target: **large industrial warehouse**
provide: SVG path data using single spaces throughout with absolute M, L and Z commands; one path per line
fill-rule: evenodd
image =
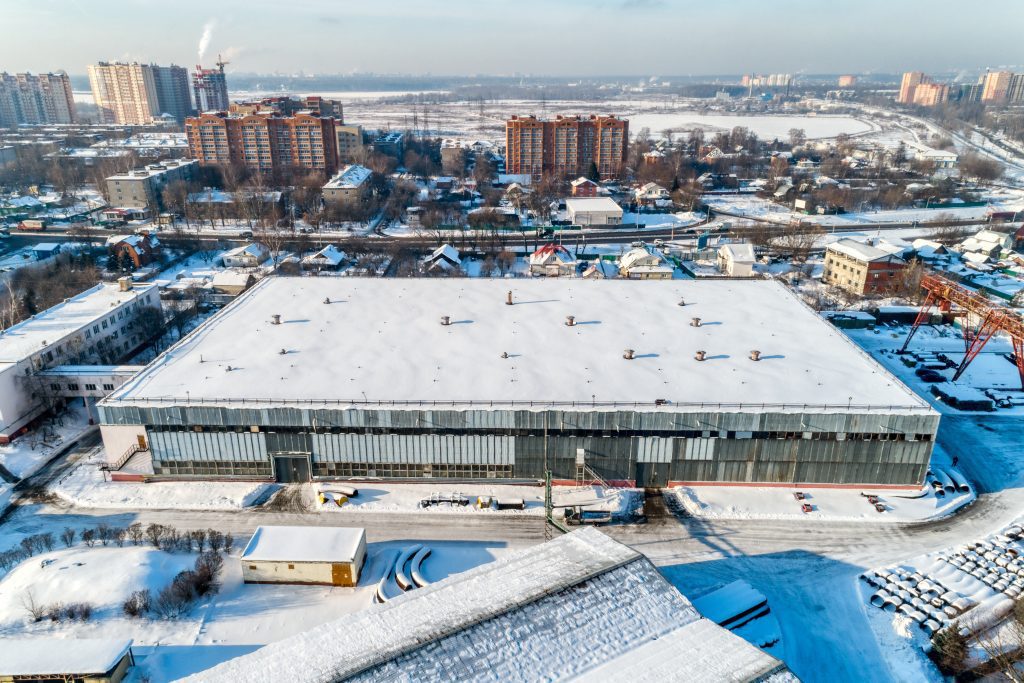
M 149 449 L 155 475 L 275 478 L 280 481 L 360 477 L 538 479 L 549 469 L 555 479 L 574 480 L 582 471 L 643 486 L 724 482 L 912 487 L 924 479 L 940 417 L 927 404 L 780 285 L 769 281 L 680 281 L 288 278 L 274 277 L 263 281 L 165 353 L 100 404 L 103 439 L 111 461 L 136 447 Z

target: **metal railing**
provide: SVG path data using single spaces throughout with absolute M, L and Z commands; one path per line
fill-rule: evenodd
M 136 443 L 129 447 L 117 460 L 112 463 L 106 463 L 100 466 L 99 470 L 112 471 L 118 471 L 123 467 L 132 456 L 144 449 Z
M 108 397 L 104 402 L 112 407 L 122 403 L 136 407 L 146 407 L 152 404 L 178 405 L 182 406 L 257 407 L 266 406 L 277 407 L 349 406 L 356 407 L 387 407 L 518 408 L 644 408 L 720 410 L 781 410 L 850 411 L 859 410 L 871 412 L 879 411 L 928 413 L 933 410 L 928 404 L 889 404 L 829 403 L 711 402 L 675 401 L 667 399 L 657 399 L 653 401 L 584 401 L 492 399 L 453 399 L 443 400 L 411 399 L 310 399 L 243 397 L 234 398 L 176 397 Z

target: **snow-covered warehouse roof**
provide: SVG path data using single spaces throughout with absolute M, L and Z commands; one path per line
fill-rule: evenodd
M 513 681 L 601 679 L 594 670 L 617 660 L 626 669 L 630 654 L 654 647 L 673 657 L 693 680 L 720 680 L 723 672 L 735 681 L 752 681 L 786 671 L 782 663 L 706 620 L 639 553 L 589 527 L 400 596 L 388 602 L 275 643 L 191 677 L 191 681 L 281 681 L 300 682 L 406 680 L 490 680 Z M 658 642 L 668 636 L 670 649 Z
M 24 676 L 101 675 L 111 671 L 131 648 L 132 641 L 120 639 L 67 639 L 45 638 L 22 639 L 6 637 L 0 640 L 0 676 Z
M 588 410 L 592 399 L 629 405 L 666 400 L 658 411 L 699 411 L 702 404 L 784 404 L 800 411 L 807 405 L 865 405 L 928 410 L 926 403 L 802 303 L 783 285 L 777 282 L 688 280 L 655 282 L 538 278 L 514 280 L 488 279 L 288 278 L 266 278 L 168 351 L 104 401 L 111 405 L 172 405 L 179 400 L 234 407 L 259 399 L 262 405 L 359 404 L 366 400 L 399 406 L 438 401 L 463 407 L 473 405 L 505 410 L 509 402 L 560 402 L 564 409 Z M 750 349 L 758 349 L 769 358 L 756 363 L 749 360 Z M 693 353 L 704 349 L 713 360 L 696 363 Z M 465 323 L 445 326 L 438 322 L 445 315 Z M 567 314 L 589 324 L 564 325 Z M 639 357 L 629 362 L 621 357 L 627 347 Z M 713 324 L 690 326 L 693 316 Z M 510 290 L 515 305 L 505 305 Z M 339 305 L 323 306 L 325 297 Z
M 365 530 L 361 528 L 315 526 L 261 526 L 257 528 L 241 555 L 243 560 L 271 562 L 351 562 L 355 560 L 361 547 L 365 545 Z

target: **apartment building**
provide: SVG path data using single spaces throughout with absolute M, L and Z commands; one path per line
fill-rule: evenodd
M 336 119 L 301 111 L 293 116 L 283 116 L 272 111 L 246 115 L 234 115 L 223 112 L 205 112 L 186 120 L 185 125 L 191 157 L 203 164 L 239 164 L 263 172 L 285 171 L 293 168 L 332 174 L 338 167 Z
M 828 246 L 825 255 L 825 264 L 822 280 L 825 284 L 836 286 L 855 294 L 872 294 L 890 291 L 896 284 L 907 264 L 900 258 L 889 252 L 868 244 L 849 239 L 842 239 Z
M 70 124 L 76 121 L 76 113 L 69 77 L 64 72 L 40 74 L 21 73 L 13 74 L 2 72 L 0 76 L 0 127 L 9 127 L 22 124 Z
M 320 116 L 337 118 L 339 122 L 343 121 L 343 105 L 341 101 L 314 95 L 307 96 L 282 96 L 268 97 L 231 103 L 226 109 L 231 114 L 243 115 L 261 113 L 276 113 L 283 116 L 291 116 L 300 112 L 309 112 Z
M 594 163 L 602 179 L 618 178 L 625 165 L 628 143 L 628 121 L 614 116 L 569 117 L 559 116 L 552 120 L 540 120 L 533 116 L 513 116 L 506 123 L 506 172 L 513 174 L 531 174 L 536 180 L 547 173 L 562 176 L 585 174 Z
M 348 165 L 323 186 L 323 201 L 332 204 L 353 204 L 359 201 L 368 191 L 368 181 L 372 173 L 370 169 L 360 165 Z
M 981 102 L 996 103 L 1008 102 L 1008 95 L 1012 80 L 1015 74 L 1008 71 L 998 71 L 994 72 L 988 72 L 984 77 L 981 98 Z
M 946 84 L 930 83 L 922 83 L 917 85 L 914 89 L 912 103 L 921 106 L 936 106 L 949 100 L 950 86 Z
M 929 81 L 924 73 L 915 71 L 916 72 L 905 72 L 902 77 L 899 94 L 897 98 L 897 103 L 908 104 L 912 104 L 916 87 L 922 83 Z
M 146 125 L 166 114 L 180 123 L 191 113 L 191 100 L 187 70 L 175 65 L 164 67 L 151 64 L 101 62 L 88 67 L 89 79 L 101 122 L 134 125 Z
M 224 69 L 225 62 L 218 60 L 216 69 L 204 69 L 201 65 L 197 65 L 192 80 L 193 94 L 196 108 L 199 112 L 214 111 L 226 111 L 230 105 Z
M 339 123 L 335 125 L 336 138 L 336 142 L 339 164 L 350 164 L 361 160 L 362 154 L 364 147 L 362 126 L 357 125 Z
M 180 180 L 187 181 L 195 176 L 198 164 L 194 159 L 179 159 L 149 165 L 143 168 L 108 177 L 106 181 L 108 201 L 112 207 L 160 211 L 164 209 L 163 189 L 172 182 Z
M 0 443 L 7 443 L 34 419 L 46 411 L 51 392 L 112 391 L 114 386 L 85 385 L 65 387 L 51 376 L 38 376 L 41 372 L 59 366 L 78 366 L 90 363 L 111 363 L 124 356 L 146 341 L 146 332 L 136 323 L 142 308 L 160 306 L 158 287 L 153 285 L 133 284 L 128 277 L 115 284 L 99 284 L 0 333 Z
M 440 151 L 443 174 L 454 176 L 462 176 L 465 170 L 466 156 L 466 150 L 464 145 L 460 141 L 452 139 L 444 139 L 441 144 Z

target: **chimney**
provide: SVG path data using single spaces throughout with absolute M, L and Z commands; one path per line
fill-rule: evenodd
M 632 349 L 626 349 L 623 354 L 623 358 L 630 360 L 634 359 L 634 350 Z
M 752 350 L 750 353 L 750 359 L 754 361 L 759 361 L 761 354 L 762 353 L 758 350 Z
M 569 315 L 566 319 L 566 323 L 565 321 L 566 326 L 575 326 L 575 317 L 571 315 Z
M 697 317 L 693 317 L 691 321 L 691 326 L 696 327 L 700 327 L 701 325 L 701 318 Z
M 512 291 L 510 289 L 507 294 L 506 302 L 506 305 L 513 305 Z
M 698 361 L 704 361 L 706 357 L 706 351 L 702 350 L 698 350 L 696 353 L 695 358 Z
M 446 315 L 441 317 L 441 323 L 443 326 L 447 326 L 451 324 L 450 321 L 450 317 Z
M 272 317 L 271 323 L 275 325 L 280 325 L 281 323 L 281 318 L 280 314 L 274 314 L 270 317 Z
M 132 281 L 131 277 L 127 276 L 123 276 L 117 279 L 120 292 L 126 292 L 132 290 Z

